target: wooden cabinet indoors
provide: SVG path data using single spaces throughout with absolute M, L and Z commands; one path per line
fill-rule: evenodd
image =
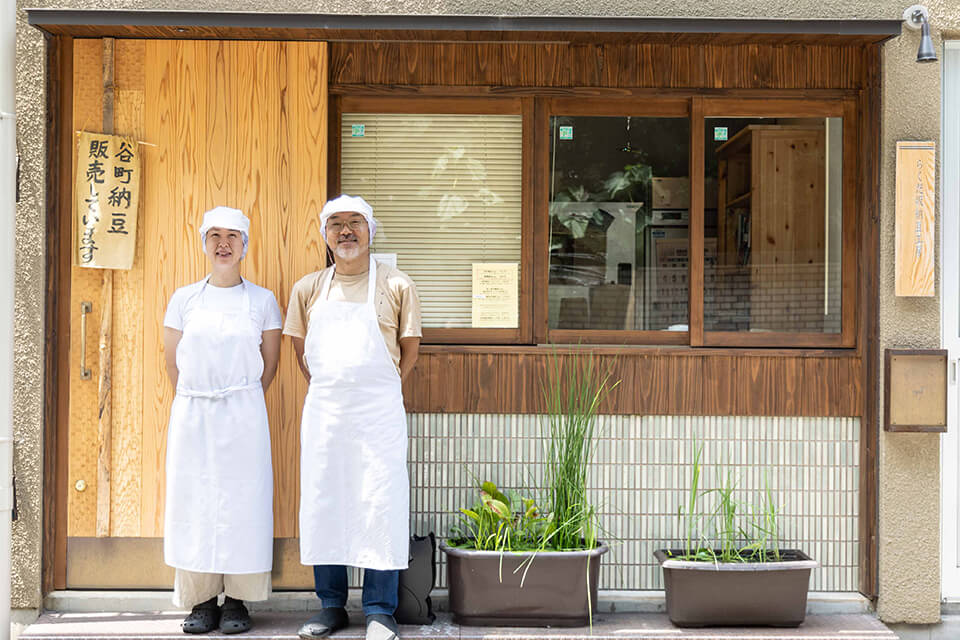
M 782 301 L 804 301 L 803 308 L 817 308 L 817 297 L 822 308 L 825 271 L 825 217 L 826 175 L 825 130 L 823 125 L 751 125 L 744 128 L 718 149 L 718 264 L 723 278 L 750 286 L 740 288 L 739 296 L 749 297 L 750 329 L 764 331 L 797 330 L 797 318 Z

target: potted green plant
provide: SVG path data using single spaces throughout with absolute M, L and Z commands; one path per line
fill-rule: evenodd
M 735 496 L 735 483 L 731 473 L 721 476 L 716 489 L 700 489 L 702 445 L 695 446 L 690 487 L 685 505 L 677 513 L 685 531 L 681 549 L 660 549 L 654 553 L 663 570 L 667 613 L 672 623 L 681 627 L 734 626 L 757 626 L 797 627 L 804 622 L 810 573 L 818 564 L 799 549 L 779 549 L 778 510 L 768 482 L 757 503 L 739 501 Z M 713 509 L 701 504 L 708 498 L 713 498 Z
M 605 396 L 620 383 L 610 383 L 610 369 L 602 369 L 593 357 L 576 354 L 563 358 L 554 354 L 547 380 L 542 385 L 546 409 L 542 510 L 534 500 L 513 492 L 501 492 L 492 481 L 479 483 L 479 496 L 473 508 L 463 510 L 460 524 L 452 529 L 450 539 L 440 545 L 446 555 L 450 610 L 458 624 L 512 626 L 582 626 L 590 623 L 595 606 L 601 557 L 608 549 L 598 538 L 597 510 L 587 498 L 587 477 L 594 451 L 598 409 Z

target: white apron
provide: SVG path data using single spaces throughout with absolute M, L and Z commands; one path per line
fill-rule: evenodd
M 242 307 L 239 311 L 202 308 L 206 282 L 192 308 L 187 309 L 176 355 L 179 376 L 168 429 L 166 468 L 166 503 L 164 533 L 164 555 L 167 565 L 195 572 L 234 574 L 259 573 L 271 570 L 273 537 L 271 449 L 267 415 L 261 383 L 263 364 L 260 348 L 262 333 L 250 313 L 250 299 L 244 282 Z
M 407 568 L 409 547 L 409 486 L 406 463 L 407 433 L 400 377 L 383 339 L 375 309 L 376 263 L 371 257 L 366 302 L 362 304 L 327 300 L 334 268 L 324 282 L 320 295 L 311 308 L 304 355 L 312 378 L 304 405 L 301 433 L 300 551 L 303 565 L 346 565 L 379 570 Z

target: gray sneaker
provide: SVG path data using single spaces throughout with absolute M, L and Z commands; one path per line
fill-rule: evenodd
M 337 631 L 345 628 L 349 626 L 349 619 L 345 608 L 329 607 L 323 609 L 317 614 L 312 617 L 300 627 L 298 634 L 301 639 L 306 640 L 315 640 L 320 638 L 324 638 Z
M 397 640 L 399 629 L 396 621 L 393 616 L 382 614 L 373 614 L 366 616 L 366 640 Z

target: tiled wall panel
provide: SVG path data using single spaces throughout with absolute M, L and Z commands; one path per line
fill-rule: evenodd
M 857 536 L 859 419 L 849 418 L 601 416 L 595 463 L 589 480 L 595 504 L 600 505 L 603 526 L 613 549 L 604 559 L 600 588 L 610 590 L 662 590 L 661 573 L 652 555 L 654 549 L 678 545 L 683 533 L 676 514 L 689 486 L 694 440 L 704 445 L 701 488 L 715 487 L 722 469 L 731 471 L 743 499 L 755 500 L 767 481 L 780 508 L 781 547 L 799 547 L 821 563 L 811 579 L 812 591 L 855 591 L 857 587 Z M 443 538 L 457 519 L 457 511 L 475 500 L 475 479 L 492 480 L 504 488 L 537 487 L 542 474 L 541 427 L 538 415 L 413 414 L 409 416 L 412 529 L 419 533 L 433 531 Z M 445 567 L 440 566 L 440 584 L 445 587 Z

